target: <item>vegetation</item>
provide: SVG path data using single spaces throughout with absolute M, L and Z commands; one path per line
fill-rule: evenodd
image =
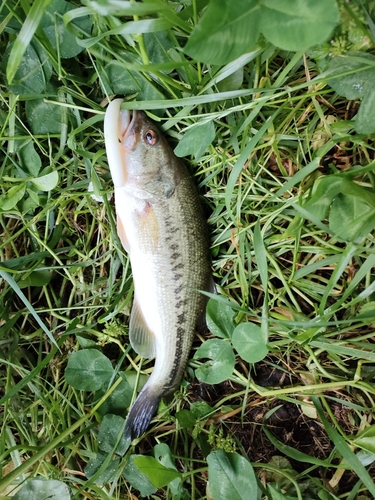
M 126 1 L 4 0 L 0 6 L 1 45 L 0 174 L 0 437 L 0 498 L 116 499 L 125 498 L 182 499 L 363 500 L 375 497 L 375 350 L 374 338 L 375 310 L 375 176 L 374 139 L 375 7 L 371 0 L 241 0 L 160 0 Z M 122 436 L 126 414 L 138 388 L 152 371 L 153 361 L 142 360 L 130 349 L 126 335 L 133 290 L 130 263 L 117 237 L 112 192 L 103 139 L 104 106 L 114 95 L 125 96 L 127 109 L 145 109 L 158 122 L 195 177 L 208 216 L 212 245 L 212 269 L 219 293 L 208 301 L 207 334 L 196 337 L 185 379 L 172 400 L 163 402 L 147 433 L 127 449 Z

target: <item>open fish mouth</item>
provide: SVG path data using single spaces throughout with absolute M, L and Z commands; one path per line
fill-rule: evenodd
M 118 121 L 119 140 L 120 140 L 122 145 L 125 149 L 130 151 L 134 150 L 136 144 L 137 134 L 137 129 L 138 115 L 137 111 L 120 110 Z
M 108 162 L 115 188 L 116 187 L 122 187 L 126 182 L 126 152 L 135 148 L 137 136 L 136 132 L 137 128 L 136 124 L 138 120 L 137 111 L 121 110 L 121 105 L 124 99 L 115 99 L 109 104 L 105 114 L 104 123 L 104 132 L 105 144 Z

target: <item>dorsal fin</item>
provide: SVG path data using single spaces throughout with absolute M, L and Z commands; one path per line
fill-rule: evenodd
M 130 342 L 134 350 L 143 357 L 148 358 L 154 358 L 156 354 L 155 337 L 153 332 L 149 328 L 145 321 L 144 317 L 135 296 L 130 319 L 129 330 Z

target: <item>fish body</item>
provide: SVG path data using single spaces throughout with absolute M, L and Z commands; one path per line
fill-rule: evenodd
M 135 351 L 146 358 L 156 358 L 153 372 L 134 403 L 126 420 L 125 435 L 128 440 L 138 437 L 145 431 L 163 396 L 173 393 L 178 387 L 185 369 L 197 324 L 205 311 L 206 298 L 200 291 L 210 289 L 211 280 L 208 233 L 197 190 L 185 166 L 173 153 L 169 145 L 156 126 L 143 112 L 120 111 L 121 99 L 116 99 L 110 103 L 106 113 L 104 130 L 108 161 L 114 183 L 118 233 L 124 247 L 130 256 L 135 292 L 129 327 L 130 342 Z

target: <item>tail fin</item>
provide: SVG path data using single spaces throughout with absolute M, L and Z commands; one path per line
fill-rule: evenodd
M 151 420 L 159 405 L 161 399 L 161 395 L 156 395 L 152 393 L 151 389 L 145 387 L 140 393 L 130 410 L 126 420 L 124 435 L 125 433 L 125 439 L 130 441 L 141 436 L 146 430 Z

